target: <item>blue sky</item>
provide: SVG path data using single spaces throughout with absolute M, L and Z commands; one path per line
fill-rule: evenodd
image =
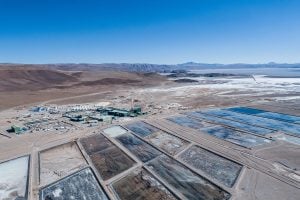
M 111 62 L 150 63 L 162 63 L 171 64 L 192 61 L 210 63 L 263 63 L 272 61 L 293 63 L 300 62 L 300 1 L 296 0 L 0 0 L 0 62 L 31 63 L 58 63 L 67 62 L 104 63 Z

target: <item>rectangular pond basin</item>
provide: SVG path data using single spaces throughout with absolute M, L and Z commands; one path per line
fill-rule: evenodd
M 149 135 L 155 132 L 159 131 L 160 130 L 155 127 L 141 121 L 137 121 L 139 122 L 135 122 L 130 124 L 125 125 L 125 127 L 141 137 L 144 137 Z
M 0 199 L 4 199 L 13 200 L 17 199 L 24 200 L 29 198 L 27 198 L 28 188 L 28 182 L 29 160 L 30 156 L 24 156 L 18 158 L 1 163 L 0 164 Z
M 127 132 L 127 130 L 120 126 L 112 126 L 110 127 L 103 130 L 103 131 L 107 136 L 112 137 L 113 137 L 113 138 L 123 134 Z
M 212 152 L 197 146 L 192 146 L 179 156 L 181 160 L 198 170 L 202 171 L 206 175 L 215 179 L 219 182 L 223 184 L 228 187 L 232 187 L 234 184 L 242 168 L 242 165 L 218 155 Z
M 271 142 L 271 140 L 248 134 L 228 128 L 221 126 L 213 126 L 215 127 L 210 127 L 201 129 L 201 131 L 208 134 L 223 140 L 242 146 L 247 148 L 251 148 L 256 146 L 266 144 Z
M 77 171 L 87 166 L 87 164 L 80 151 L 76 143 L 73 142 L 61 145 L 60 145 L 50 149 L 43 151 L 39 152 L 40 166 L 40 184 L 45 185 L 60 179 Z
M 146 162 L 156 157 L 162 153 L 156 149 L 142 140 L 132 134 L 128 133 L 123 133 L 125 134 L 120 135 L 114 138 L 117 140 L 133 154 L 143 162 Z
M 226 110 L 211 110 L 204 113 L 213 115 L 227 119 L 244 123 L 255 126 L 265 127 L 270 129 L 282 131 L 292 135 L 299 136 L 300 136 L 300 124 L 296 124 L 265 118 L 252 115 L 243 114 Z
M 101 134 L 97 134 L 86 138 L 81 138 L 80 142 L 89 156 L 93 163 L 95 167 L 103 179 L 106 180 L 128 169 L 133 166 L 135 162 L 126 154 L 122 151 L 116 145 L 111 142 Z
M 298 145 L 300 145 L 300 138 L 287 135 L 277 135 L 279 136 L 274 136 L 273 139 L 279 140 L 287 142 Z
M 148 167 L 157 175 L 181 193 L 185 197 L 190 200 L 222 200 L 229 199 L 231 195 L 211 182 L 193 172 L 189 169 L 177 161 L 165 155 L 161 155 L 147 164 Z
M 237 112 L 245 114 L 253 115 L 262 113 L 266 112 L 266 111 L 259 109 L 252 108 L 248 107 L 234 107 L 225 109 L 224 110 L 234 111 L 232 112 Z
M 291 115 L 274 112 L 261 110 L 253 108 L 245 107 L 235 107 L 231 108 L 223 109 L 225 110 L 242 113 L 243 114 L 252 114 L 254 115 L 263 117 L 277 120 L 282 121 L 293 123 L 300 123 L 300 117 L 298 116 Z
M 260 113 L 255 115 L 257 116 L 273 119 L 281 121 L 283 121 L 291 123 L 295 123 L 300 124 L 300 117 L 291 115 L 284 114 L 271 112 L 263 112 L 265 113 Z
M 161 149 L 172 155 L 174 155 L 183 150 L 190 142 L 187 141 L 171 134 L 161 131 L 159 131 L 147 136 L 148 137 L 144 137 L 144 140 L 148 141 L 148 142 Z
M 189 143 L 189 142 L 166 132 L 162 131 L 159 129 L 149 124 L 147 124 L 143 122 L 137 122 L 133 124 L 130 124 L 130 128 L 128 128 L 128 124 L 126 127 L 136 134 L 141 137 L 148 142 L 172 155 L 176 154 L 185 148 Z
M 166 119 L 181 126 L 187 127 L 195 129 L 198 129 L 206 127 L 212 126 L 212 124 L 208 123 L 207 122 L 193 119 L 190 118 L 185 116 L 177 116 L 169 118 Z
M 191 112 L 186 114 L 190 115 L 188 116 L 194 117 L 198 119 L 210 121 L 210 122 L 223 125 L 226 126 L 233 127 L 231 128 L 237 129 L 251 133 L 264 136 L 271 133 L 275 132 L 275 130 L 268 129 L 266 128 L 258 127 L 251 125 L 243 123 L 230 120 L 207 114 L 202 113 L 198 112 Z
M 154 177 L 149 173 L 146 171 L 142 169 L 138 169 L 125 177 L 112 184 L 112 186 L 115 192 L 119 199 L 126 200 L 140 199 L 155 200 L 173 200 L 177 199 L 173 194 Z
M 40 190 L 40 200 L 61 200 L 65 199 L 72 200 L 72 199 L 77 200 L 84 200 L 82 199 L 91 200 L 109 200 L 103 190 L 98 183 L 93 173 L 89 167 L 62 179 L 46 187 L 45 187 Z

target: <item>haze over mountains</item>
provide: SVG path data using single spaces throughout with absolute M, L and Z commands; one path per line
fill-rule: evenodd
M 212 69 L 233 69 L 256 68 L 300 68 L 300 63 L 289 64 L 287 63 L 276 63 L 272 62 L 264 64 L 248 64 L 244 63 L 228 64 L 213 64 L 190 62 L 185 63 L 173 65 L 161 64 L 135 63 L 105 63 L 101 64 L 79 63 L 69 63 L 47 64 L 20 64 L 6 63 L 0 64 L 0 68 L 7 67 L 15 67 L 19 68 L 28 67 L 42 67 L 50 69 L 60 70 L 75 71 L 80 70 L 78 71 L 85 70 L 116 70 L 134 72 L 169 72 L 173 70 L 189 70 Z
M 300 70 L 300 64 L 280 64 L 276 63 L 258 64 L 207 64 L 191 62 L 174 65 L 131 63 L 109 63 L 99 64 L 79 63 L 43 64 L 18 64 L 6 63 L 0 64 L 0 103 L 3 108 L 9 107 L 31 102 L 42 101 L 50 99 L 67 97 L 76 95 L 80 95 L 84 93 L 92 93 L 98 91 L 112 91 L 118 88 L 142 88 L 164 84 L 170 84 L 166 77 L 154 73 L 165 72 L 174 72 L 179 73 L 182 71 L 186 72 L 190 70 L 215 71 L 218 72 L 204 72 L 207 73 L 226 73 L 230 74 L 249 69 L 253 71 L 258 71 L 261 69 L 265 72 L 279 72 L 273 76 L 284 76 L 283 71 L 289 71 L 288 76 L 298 78 Z M 219 72 L 219 69 L 231 69 L 224 72 Z

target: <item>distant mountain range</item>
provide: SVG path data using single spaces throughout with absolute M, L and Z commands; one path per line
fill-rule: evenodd
M 22 67 L 20 68 L 27 67 L 41 67 L 55 69 L 59 70 L 76 71 L 83 71 L 87 70 L 89 71 L 102 69 L 100 70 L 114 70 L 136 72 L 170 72 L 176 70 L 189 70 L 212 69 L 232 69 L 255 68 L 300 68 L 300 63 L 291 64 L 281 63 L 276 63 L 272 62 L 264 64 L 247 64 L 243 63 L 229 64 L 212 64 L 202 63 L 189 62 L 180 64 L 172 65 L 158 64 L 136 63 L 106 63 L 102 64 L 76 63 L 47 64 L 18 64 L 6 63 L 0 64 L 0 67 Z
M 248 68 L 300 68 L 300 63 L 295 63 L 291 64 L 285 63 L 276 63 L 272 62 L 263 64 L 248 64 L 244 63 L 226 64 L 212 64 L 202 63 L 189 62 L 185 63 L 176 65 L 184 68 L 193 69 L 218 69 L 222 68 L 226 69 L 230 69 L 237 68 L 235 69 Z

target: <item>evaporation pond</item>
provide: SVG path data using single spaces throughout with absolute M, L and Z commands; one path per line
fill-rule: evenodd
M 60 180 L 40 190 L 40 200 L 70 200 L 72 199 L 77 200 L 109 200 L 103 190 L 98 183 L 93 173 L 89 167 L 78 172 Z
M 234 111 L 232 112 L 237 112 L 245 114 L 254 114 L 254 115 L 263 117 L 277 120 L 284 121 L 292 123 L 300 123 L 300 117 L 298 116 L 290 115 L 281 113 L 266 111 L 252 108 L 246 107 L 236 107 L 232 108 L 223 109 L 225 110 Z
M 135 122 L 130 124 L 125 125 L 125 127 L 133 132 L 138 135 L 142 137 L 144 137 L 158 131 L 158 129 L 157 128 L 153 126 L 148 124 L 141 121 L 137 121 L 139 122 Z
M 123 134 L 127 132 L 128 131 L 120 126 L 113 126 L 108 128 L 107 128 L 103 130 L 104 133 L 110 137 L 116 137 Z
M 291 115 L 284 114 L 271 112 L 266 112 L 262 113 L 255 115 L 257 116 L 273 119 L 277 120 L 284 121 L 292 123 L 299 123 L 300 125 L 300 117 Z
M 196 146 L 192 146 L 182 154 L 180 155 L 180 159 L 183 160 L 183 161 L 196 169 L 200 170 L 208 176 L 213 178 L 228 187 L 232 187 L 234 184 L 242 168 L 242 165 L 211 152 L 200 147 Z
M 200 129 L 200 128 L 212 126 L 212 124 L 206 122 L 193 119 L 190 118 L 185 116 L 177 116 L 169 118 L 166 119 L 172 122 L 182 126 L 191 128 L 196 129 Z
M 146 162 L 156 157 L 162 153 L 156 149 L 142 140 L 135 136 L 129 133 L 125 133 L 115 138 L 117 140 L 133 154 L 142 161 L 145 162 Z
M 27 199 L 27 192 L 29 164 L 29 156 L 25 156 L 18 158 L 1 163 L 0 164 L 0 199 L 6 199 L 10 200 L 19 199 Z
M 155 178 L 149 173 L 146 171 L 142 169 L 138 169 L 125 177 L 112 184 L 112 186 L 118 197 L 123 200 L 141 199 L 154 200 L 174 200 L 176 199 L 172 193 Z
M 87 165 L 76 143 L 73 142 L 57 146 L 44 151 L 41 151 L 39 155 L 40 157 L 40 184 L 45 185 L 60 179 L 75 172 L 83 168 Z
M 275 130 L 280 130 L 288 133 L 293 135 L 300 136 L 300 124 L 295 124 L 277 120 L 250 115 L 233 112 L 225 110 L 217 110 L 213 111 L 209 111 L 209 114 L 211 114 L 231 120 L 249 124 L 254 126 L 258 126 L 267 128 Z
M 198 119 L 206 120 L 213 123 L 217 124 L 221 124 L 221 125 L 233 127 L 233 128 L 248 132 L 260 135 L 264 135 L 263 136 L 271 133 L 275 131 L 270 129 L 259 127 L 258 127 L 251 125 L 234 121 L 227 119 L 222 118 L 211 115 L 198 112 L 192 112 L 187 114 Z
M 231 195 L 227 192 L 217 186 L 209 181 L 193 172 L 189 169 L 177 161 L 165 155 L 161 155 L 150 162 L 147 165 L 156 175 L 160 177 L 178 191 L 189 200 L 225 200 L 229 199 Z
M 171 134 L 161 131 L 152 134 L 144 138 L 147 141 L 157 147 L 163 150 L 172 155 L 174 155 L 183 150 L 189 143 L 189 142 L 185 140 Z
M 249 148 L 259 145 L 260 145 L 272 142 L 271 141 L 271 140 L 248 134 L 228 128 L 227 128 L 220 126 L 214 126 L 216 127 L 212 127 L 201 129 L 202 133 L 203 132 L 216 137 L 223 140 L 228 141 L 235 144 Z
M 97 134 L 86 138 L 82 138 L 80 141 L 85 150 L 91 159 L 95 167 L 101 176 L 104 180 L 108 179 L 128 169 L 136 163 L 126 154 L 123 151 L 101 134 Z
M 277 135 L 279 136 L 275 136 L 273 137 L 277 140 L 280 140 L 288 142 L 293 144 L 300 145 L 300 138 L 287 135 Z
M 266 112 L 266 111 L 258 109 L 246 107 L 234 107 L 230 108 L 225 109 L 231 111 L 235 112 L 239 112 L 240 113 L 252 115 L 253 114 L 258 114 Z

